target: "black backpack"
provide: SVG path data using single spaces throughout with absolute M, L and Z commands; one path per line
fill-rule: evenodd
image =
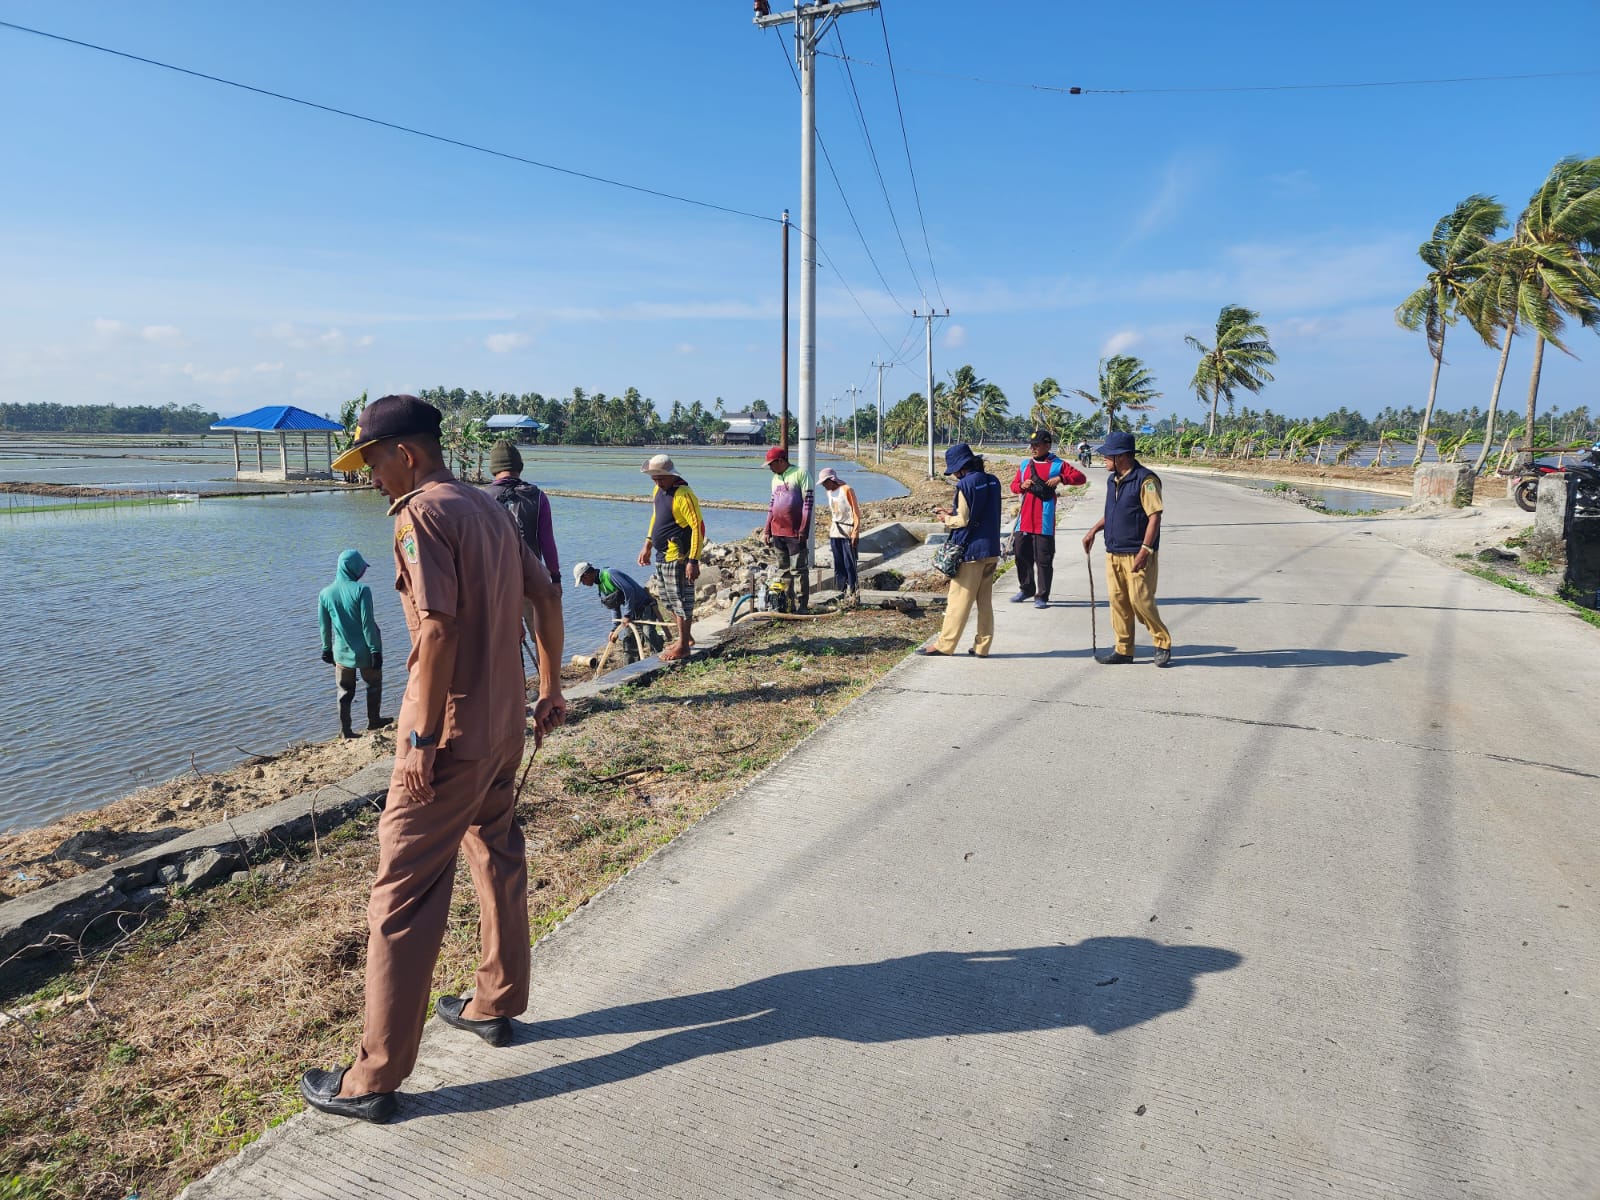
M 540 518 L 545 500 L 542 491 L 535 485 L 520 480 L 510 486 L 499 485 L 495 487 L 495 497 L 511 516 L 526 544 L 538 556 L 542 551 L 539 535 Z

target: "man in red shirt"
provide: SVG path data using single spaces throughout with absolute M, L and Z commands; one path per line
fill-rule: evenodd
M 1047 608 L 1052 583 L 1056 520 L 1056 492 L 1061 485 L 1079 486 L 1088 482 L 1083 473 L 1051 452 L 1052 435 L 1048 429 L 1034 431 L 1030 443 L 1030 457 L 1020 465 L 1010 487 L 1011 492 L 1023 497 L 1015 550 L 1019 591 L 1010 598 L 1012 603 L 1020 603 L 1032 598 L 1036 609 Z

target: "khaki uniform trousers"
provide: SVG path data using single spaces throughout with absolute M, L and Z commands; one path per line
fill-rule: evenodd
M 414 1068 L 426 1017 L 434 968 L 448 922 L 458 850 L 465 852 L 480 907 L 481 954 L 475 993 L 465 1013 L 472 1019 L 518 1016 L 528 1005 L 530 965 L 527 870 L 523 832 L 513 816 L 516 779 L 524 742 L 519 736 L 482 759 L 457 759 L 444 748 L 435 758 L 433 801 L 419 802 L 392 781 L 378 830 L 380 859 L 368 909 L 369 934 L 363 1035 L 358 1057 L 346 1075 L 341 1094 L 349 1096 L 395 1091 Z
M 963 562 L 949 586 L 946 612 L 936 648 L 940 653 L 953 655 L 974 604 L 977 608 L 977 626 L 973 649 L 977 656 L 988 656 L 993 639 L 994 623 L 992 592 L 998 563 L 997 556 Z
M 1131 656 L 1134 650 L 1134 616 L 1149 629 L 1153 644 L 1158 648 L 1171 648 L 1171 636 L 1158 612 L 1155 598 L 1157 585 L 1158 555 L 1151 555 L 1144 569 L 1136 574 L 1132 569 L 1136 555 L 1106 554 L 1108 597 L 1115 640 L 1115 652 Z

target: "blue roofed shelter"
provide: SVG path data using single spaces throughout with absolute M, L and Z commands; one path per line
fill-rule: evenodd
M 492 433 L 508 434 L 514 441 L 520 441 L 524 436 L 534 434 L 546 428 L 545 424 L 531 417 L 519 414 L 496 414 L 489 416 L 485 422 L 486 429 Z
M 216 422 L 209 427 L 212 432 L 232 433 L 236 479 L 263 482 L 287 482 L 301 480 L 330 480 L 334 478 L 332 463 L 334 457 L 333 434 L 345 432 L 341 424 L 293 406 L 269 406 Z M 241 452 L 241 434 L 254 434 L 254 470 L 248 470 Z M 279 453 L 276 468 L 268 469 L 263 439 L 275 434 Z M 291 465 L 290 438 L 299 440 L 298 466 Z M 314 457 L 309 450 L 314 435 L 320 443 L 318 452 Z

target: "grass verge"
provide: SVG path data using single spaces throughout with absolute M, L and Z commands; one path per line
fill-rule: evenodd
M 26 995 L 0 995 L 0 1197 L 102 1200 L 167 1197 L 302 1107 L 295 1082 L 305 1066 L 349 1061 L 359 1033 L 366 934 L 364 912 L 376 855 L 374 813 L 323 839 L 320 858 L 304 847 L 254 864 L 248 878 L 195 896 L 176 896 L 166 910 L 126 914 Z M 858 609 L 812 624 L 756 627 L 719 657 L 685 664 L 646 686 L 626 688 L 576 707 L 570 724 L 546 740 L 518 807 L 528 841 L 534 940 L 701 817 L 858 695 L 936 628 L 936 618 Z M 477 957 L 476 906 L 465 870 L 459 872 L 451 922 L 433 983 L 437 995 L 469 984 Z
M 1468 573 L 1524 595 L 1552 601 L 1566 607 L 1587 623 L 1600 628 L 1600 611 L 1583 606 L 1565 595 L 1552 596 L 1489 566 L 1473 565 L 1463 567 Z

